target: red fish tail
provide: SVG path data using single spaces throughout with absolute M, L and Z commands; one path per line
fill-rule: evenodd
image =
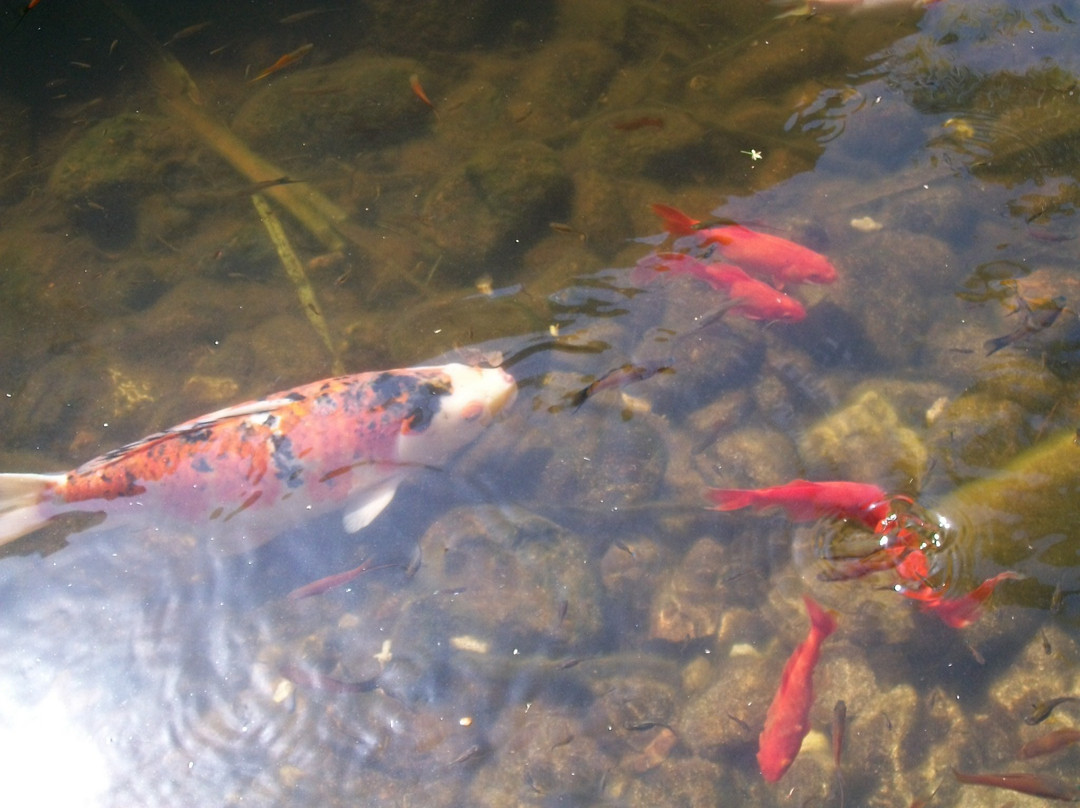
M 809 596 L 804 594 L 803 598 L 811 624 L 812 630 L 815 632 L 823 639 L 830 635 L 836 630 L 837 626 L 836 618 L 832 612 L 826 610 Z
M 699 221 L 691 218 L 677 209 L 663 204 L 654 204 L 650 207 L 662 220 L 665 230 L 673 235 L 680 236 L 691 235 L 698 229 Z
M 741 489 L 719 489 L 715 488 L 706 490 L 706 496 L 716 505 L 711 509 L 719 511 L 731 511 L 753 506 L 757 504 L 756 491 Z

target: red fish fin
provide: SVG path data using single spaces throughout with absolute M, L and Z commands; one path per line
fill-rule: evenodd
M 706 493 L 707 497 L 716 504 L 713 510 L 722 511 L 736 510 L 756 505 L 756 491 L 740 489 L 708 489 Z
M 44 504 L 50 490 L 64 483 L 66 479 L 66 474 L 0 474 L 0 545 L 11 542 L 44 526 L 53 514 Z
M 696 232 L 699 221 L 691 218 L 677 209 L 663 204 L 652 204 L 650 208 L 662 219 L 665 230 L 674 235 L 681 236 L 690 235 Z
M 811 624 L 812 628 L 824 638 L 829 636 L 836 630 L 837 626 L 836 618 L 832 612 L 826 610 L 822 607 L 808 595 L 804 594 L 803 598 Z

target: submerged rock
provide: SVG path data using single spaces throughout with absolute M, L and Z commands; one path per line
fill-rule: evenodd
M 524 251 L 531 243 L 550 232 L 549 222 L 565 220 L 573 185 L 554 152 L 538 142 L 516 141 L 491 149 L 481 149 L 465 163 L 449 169 L 423 202 L 423 217 L 430 226 L 433 239 L 453 271 L 488 263 L 497 257 L 508 258 Z
M 421 590 L 435 592 L 442 623 L 452 632 L 471 635 L 496 648 L 506 650 L 559 652 L 583 647 L 595 639 L 601 627 L 599 566 L 589 562 L 582 540 L 563 528 L 539 516 L 515 507 L 484 506 L 455 509 L 432 525 L 421 540 L 422 564 L 418 576 Z
M 890 403 L 876 391 L 867 391 L 847 407 L 823 419 L 809 429 L 799 441 L 799 451 L 812 479 L 842 479 L 876 483 L 888 491 L 918 491 L 929 460 L 927 449 L 913 430 L 902 423 Z
M 256 149 L 273 155 L 306 153 L 315 157 L 329 151 L 339 158 L 351 157 L 353 151 L 402 141 L 425 131 L 433 118 L 431 110 L 410 91 L 410 77 L 420 69 L 414 60 L 358 54 L 322 67 L 306 69 L 265 85 L 239 111 L 232 122 L 234 131 Z

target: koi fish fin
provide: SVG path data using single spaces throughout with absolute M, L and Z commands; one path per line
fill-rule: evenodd
M 9 473 L 0 475 L 0 545 L 11 542 L 44 526 L 53 514 L 43 505 L 49 491 L 65 482 L 67 474 L 27 474 Z
M 730 511 L 750 507 L 756 504 L 756 491 L 739 489 L 714 489 L 706 490 L 706 496 L 716 504 L 712 509 L 719 511 Z
M 677 209 L 663 204 L 650 205 L 654 213 L 661 218 L 665 230 L 673 235 L 682 236 L 691 235 L 698 229 L 699 221 L 691 218 Z
M 362 490 L 355 495 L 343 517 L 343 522 L 346 532 L 353 533 L 359 531 L 372 522 L 389 504 L 393 499 L 401 478 L 394 477 Z
M 226 408 L 204 415 L 168 430 L 164 434 L 195 431 L 212 425 L 218 422 L 232 418 L 246 416 L 269 413 L 281 407 L 296 404 L 297 398 L 284 397 L 286 398 L 266 399 L 244 403 Z
M 836 618 L 832 612 L 828 611 L 821 606 L 808 595 L 804 595 L 803 598 L 811 624 L 812 630 L 819 634 L 822 639 L 829 636 L 836 630 L 837 626 Z

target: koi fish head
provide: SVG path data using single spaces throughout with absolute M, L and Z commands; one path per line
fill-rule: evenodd
M 410 463 L 437 465 L 478 436 L 483 429 L 490 424 L 498 413 L 512 404 L 516 397 L 517 389 L 513 378 L 500 368 L 480 368 L 457 364 L 412 369 L 424 379 L 429 396 L 418 403 L 414 416 L 403 422 L 398 443 L 398 459 Z

